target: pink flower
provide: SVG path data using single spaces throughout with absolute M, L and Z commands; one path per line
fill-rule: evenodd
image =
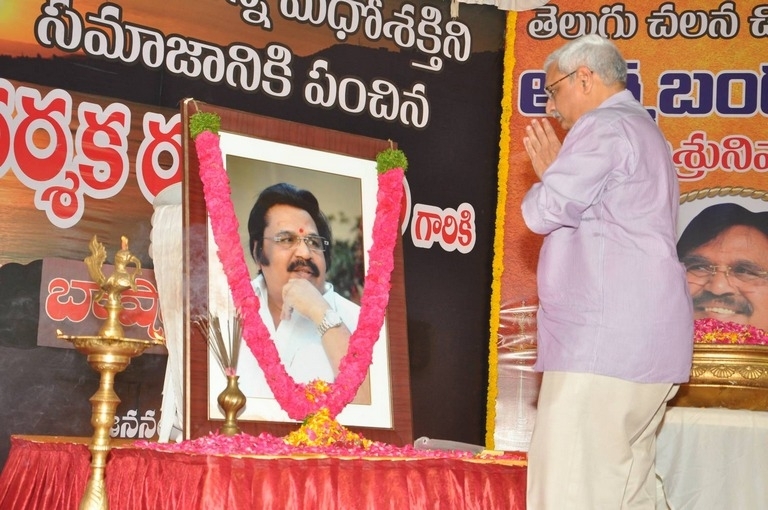
M 694 338 L 694 343 L 705 344 L 729 344 L 752 345 L 768 345 L 768 334 L 763 330 L 748 325 L 708 318 L 703 319 L 696 319 L 694 322 L 695 329 Z

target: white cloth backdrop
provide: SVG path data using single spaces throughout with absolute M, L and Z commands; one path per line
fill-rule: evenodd
M 533 9 L 544 5 L 550 0 L 457 0 L 459 3 L 470 4 L 494 5 L 501 10 L 506 10 L 523 11 Z
M 153 260 L 156 281 L 168 355 L 159 425 L 159 442 L 182 441 L 184 409 L 183 400 L 183 364 L 184 354 L 182 290 L 183 280 L 182 221 L 181 184 L 176 184 L 160 192 L 153 202 L 154 212 L 151 220 L 152 226 L 149 253 Z

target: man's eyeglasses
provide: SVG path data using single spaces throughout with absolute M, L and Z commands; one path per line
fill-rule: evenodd
M 550 100 L 554 100 L 556 92 L 553 88 L 559 83 L 567 78 L 568 78 L 575 74 L 579 70 L 577 69 L 566 75 L 557 80 L 549 85 L 544 87 L 545 92 Z
M 272 237 L 264 237 L 265 240 L 270 240 L 279 246 L 285 249 L 290 249 L 296 247 L 299 242 L 304 242 L 309 250 L 316 252 L 324 252 L 329 245 L 329 241 L 322 236 L 316 235 L 299 236 L 292 233 L 282 233 Z
M 733 266 L 718 266 L 694 262 L 685 264 L 689 282 L 701 285 L 708 283 L 718 272 L 723 272 L 726 278 L 732 277 L 743 283 L 753 285 L 760 285 L 768 283 L 768 271 L 764 270 L 758 266 L 754 266 L 749 264 L 737 264 Z

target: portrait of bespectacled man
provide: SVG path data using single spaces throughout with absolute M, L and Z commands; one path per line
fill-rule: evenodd
M 697 204 L 695 212 L 689 211 L 689 220 L 681 230 L 677 244 L 678 256 L 685 266 L 689 288 L 693 302 L 695 319 L 708 318 L 752 326 L 768 332 L 768 202 L 745 199 L 737 203 L 731 196 L 706 205 Z M 680 212 L 682 220 L 685 203 Z
M 288 372 L 296 382 L 305 383 L 315 379 L 333 381 L 357 321 L 365 267 L 375 209 L 365 198 L 371 194 L 362 178 L 334 166 L 330 173 L 271 161 L 261 148 L 253 148 L 254 142 L 238 143 L 237 134 L 222 137 L 222 145 L 243 250 L 255 292 L 260 302 L 260 315 Z M 338 418 L 354 425 L 390 426 L 391 420 L 385 325 L 374 349 L 374 361 L 356 397 Z M 254 355 L 243 344 L 238 367 L 241 389 L 247 397 L 246 407 L 238 419 L 261 421 L 290 421 L 276 402 Z M 210 264 L 209 291 L 210 309 L 233 314 L 233 305 L 220 264 Z M 224 383 L 221 375 L 209 371 L 212 400 L 217 392 L 212 389 Z M 215 415 L 215 402 L 209 402 L 210 414 Z M 215 252 L 215 246 L 209 246 L 209 252 Z
M 333 263 L 332 253 L 333 236 L 329 221 L 312 192 L 282 181 L 262 190 L 248 216 L 249 252 L 259 269 L 252 284 L 260 303 L 260 315 L 275 343 L 281 360 L 287 371 L 297 382 L 306 383 L 316 379 L 332 382 L 338 373 L 340 361 L 347 352 L 351 333 L 356 327 L 359 315 L 359 305 L 339 294 L 326 276 Z M 370 398 L 367 380 L 358 395 L 357 403 L 370 403 Z M 247 378 L 251 374 L 245 373 L 240 377 Z

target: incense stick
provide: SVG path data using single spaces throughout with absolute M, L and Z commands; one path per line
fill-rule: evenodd
M 210 315 L 207 317 L 198 316 L 193 322 L 195 326 L 206 339 L 207 343 L 217 362 L 226 376 L 236 375 L 239 356 L 240 346 L 242 342 L 242 321 L 239 315 L 235 315 L 231 321 L 227 321 L 228 339 L 228 343 L 224 338 L 222 331 L 220 320 L 217 316 Z

